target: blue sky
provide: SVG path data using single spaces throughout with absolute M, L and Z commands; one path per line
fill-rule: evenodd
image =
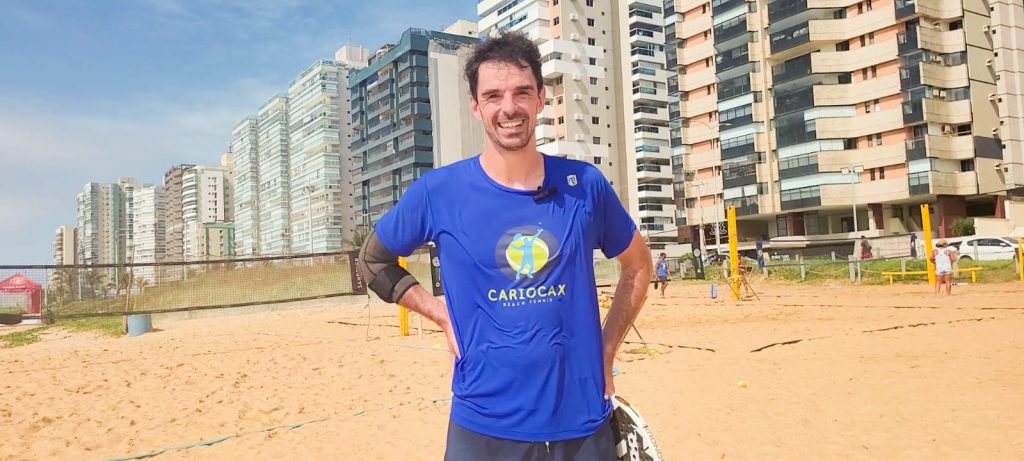
M 229 145 L 231 128 L 275 93 L 286 91 L 288 82 L 318 58 L 331 58 L 341 44 L 360 44 L 373 51 L 385 43 L 395 43 L 406 28 L 439 29 L 459 19 L 477 20 L 474 0 L 297 1 L 293 0 L 16 0 L 4 2 L 0 22 L 0 264 L 51 264 L 54 232 L 58 226 L 76 224 L 76 195 L 87 182 L 116 182 L 119 177 L 134 177 L 146 183 L 161 184 L 164 170 L 179 163 L 214 164 Z

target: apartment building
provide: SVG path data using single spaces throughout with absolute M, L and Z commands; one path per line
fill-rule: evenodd
M 773 237 L 830 235 L 847 237 L 921 231 L 920 203 L 934 204 L 938 235 L 950 235 L 953 220 L 967 216 L 1007 217 L 1020 206 L 1013 199 L 1021 153 L 1015 146 L 1021 124 L 1018 111 L 1007 104 L 1020 96 L 1020 72 L 1015 70 L 1022 33 L 1020 6 L 976 0 L 866 0 L 862 1 L 806 0 L 745 1 L 741 0 L 688 0 L 675 2 L 682 155 L 676 156 L 676 200 L 686 208 L 680 235 L 689 241 L 725 241 L 720 230 L 725 207 L 736 206 L 741 239 L 749 241 Z M 995 38 L 1001 31 L 1013 39 Z
M 167 239 L 165 230 L 166 222 L 166 202 L 163 188 L 159 186 L 151 186 L 147 185 L 137 190 L 134 195 L 134 233 L 131 257 L 131 262 L 136 264 L 157 263 L 165 260 Z M 134 282 L 140 287 L 157 282 L 157 271 L 154 266 L 132 267 Z
M 625 39 L 623 25 L 654 32 L 663 25 L 652 11 L 661 9 L 661 3 L 654 1 L 621 2 L 606 2 L 590 0 L 484 0 L 477 4 L 480 30 L 485 37 L 507 30 L 520 31 L 537 44 L 541 52 L 542 72 L 547 99 L 536 128 L 537 147 L 542 153 L 587 161 L 595 165 L 609 180 L 628 209 L 636 217 L 638 205 L 635 195 L 636 162 L 631 149 L 633 140 L 626 136 L 621 126 L 632 121 L 632 107 L 626 107 L 632 98 L 625 98 L 619 88 L 644 88 L 644 95 L 653 97 L 652 104 L 665 103 L 667 90 L 665 82 L 654 79 L 632 79 L 617 73 L 631 59 L 616 55 Z M 664 55 L 664 44 L 638 40 L 635 46 L 659 55 Z
M 184 261 L 184 230 L 183 207 L 183 178 L 186 173 L 196 166 L 188 163 L 171 167 L 165 172 L 163 182 L 165 208 L 164 261 L 173 262 L 179 262 Z
M 232 132 L 231 151 L 234 157 L 232 175 L 235 191 L 235 198 L 233 207 L 235 247 L 236 254 L 240 256 L 253 256 L 259 254 L 259 169 L 258 146 L 258 125 L 255 117 L 246 117 L 236 125 Z
M 77 239 L 77 228 L 73 226 L 59 226 L 55 232 L 55 238 L 53 246 L 54 265 L 73 265 L 77 263 L 76 253 Z
M 258 147 L 258 219 L 260 255 L 278 255 L 287 254 L 291 251 L 290 218 L 291 209 L 290 200 L 290 183 L 288 113 L 288 98 L 284 95 L 278 95 L 271 98 L 260 107 L 256 115 Z
M 290 194 L 291 211 L 290 215 L 291 253 L 315 253 L 340 251 L 352 236 L 354 207 L 349 147 L 352 131 L 350 114 L 351 102 L 348 89 L 349 71 L 367 66 L 368 50 L 362 47 L 345 46 L 338 50 L 334 60 L 320 59 L 301 73 L 290 83 L 288 95 Z
M 183 173 L 182 180 L 182 218 L 183 238 L 182 243 L 184 260 L 189 261 L 209 259 L 208 246 L 206 241 L 208 224 L 224 224 L 232 221 L 233 208 L 231 164 L 232 158 L 229 153 L 222 157 L 222 164 L 218 166 L 197 165 Z M 218 255 L 234 255 L 234 248 L 229 248 L 226 252 L 218 251 Z
M 432 168 L 475 155 L 484 144 L 483 130 L 472 116 L 468 101 L 468 84 L 462 76 L 463 65 L 473 44 L 477 43 L 471 23 L 464 21 L 453 25 L 452 32 L 462 32 L 468 35 L 412 29 L 406 30 L 397 44 L 385 45 L 370 58 L 367 67 L 352 72 L 349 77 L 352 109 L 352 140 L 351 147 L 354 193 L 354 227 L 370 226 L 395 204 L 411 183 Z
M 122 249 L 122 191 L 118 184 L 87 183 L 77 197 L 77 259 L 80 264 L 116 264 L 124 261 L 124 253 L 118 251 Z

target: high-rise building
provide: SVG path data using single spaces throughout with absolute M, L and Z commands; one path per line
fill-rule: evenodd
M 119 244 L 118 251 L 120 262 L 126 262 L 132 254 L 134 242 L 133 243 L 135 218 L 134 207 L 135 193 L 141 186 L 135 178 L 123 177 L 119 179 L 118 184 L 122 192 L 122 198 L 120 202 L 120 227 Z
M 206 224 L 228 222 L 234 206 L 229 192 L 231 180 L 230 164 L 218 166 L 197 165 L 185 171 L 182 177 L 182 204 L 183 256 L 186 261 L 208 259 L 209 254 L 205 252 Z
M 620 14 L 621 2 L 614 2 L 610 10 L 607 2 L 565 0 L 560 2 L 549 2 L 545 0 L 483 0 L 476 5 L 480 17 L 479 28 L 485 37 L 507 30 L 519 31 L 536 43 L 540 49 L 546 97 L 545 108 L 539 116 L 536 131 L 538 149 L 545 154 L 562 156 L 592 163 L 610 180 L 623 202 L 628 204 L 633 191 L 626 185 L 628 168 L 621 151 L 620 132 L 624 107 L 617 103 L 620 98 L 618 92 L 609 90 L 618 84 L 616 72 L 611 68 L 616 50 L 620 46 L 616 43 L 613 16 Z M 657 83 L 646 81 L 636 84 L 665 94 L 666 87 L 656 88 Z M 655 50 L 665 46 L 655 44 Z
M 678 117 L 678 103 L 672 106 L 671 101 L 678 101 L 677 84 L 675 80 L 675 66 L 668 67 L 669 58 L 674 59 L 674 49 L 667 51 L 666 12 L 662 0 L 630 0 L 623 3 L 624 7 L 612 9 L 613 24 L 611 31 L 618 46 L 614 48 L 611 75 L 616 80 L 625 84 L 618 84 L 615 104 L 624 108 L 625 112 L 613 151 L 621 153 L 619 160 L 625 167 L 620 176 L 622 186 L 636 193 L 623 194 L 625 203 L 639 225 L 639 230 L 654 252 L 664 251 L 674 256 L 681 254 L 684 250 L 677 245 L 676 208 L 673 194 L 672 149 L 673 134 L 679 132 L 669 127 L 672 113 Z
M 163 185 L 165 201 L 165 247 L 164 261 L 179 262 L 184 261 L 184 231 L 182 186 L 184 174 L 196 166 L 189 164 L 173 166 L 165 172 Z
M 164 261 L 167 241 L 165 233 L 166 219 L 166 205 L 163 187 L 157 186 L 145 186 L 136 190 L 134 194 L 134 223 L 133 250 L 131 254 L 131 262 L 137 264 L 154 263 Z M 144 266 L 131 269 L 137 285 L 142 286 L 157 282 L 157 272 L 154 266 Z
M 1022 16 L 1020 2 L 957 0 L 872 0 L 841 2 L 822 0 L 680 0 L 674 4 L 680 100 L 681 149 L 677 161 L 677 199 L 687 210 L 681 235 L 691 241 L 726 242 L 721 225 L 698 226 L 725 221 L 725 207 L 736 206 L 740 238 L 747 241 L 773 237 L 822 235 L 855 236 L 921 231 L 920 203 L 935 204 L 935 223 L 940 236 L 950 235 L 953 220 L 967 216 L 1005 216 L 1019 204 L 1007 201 L 1005 190 L 1020 189 L 1019 110 L 1009 104 L 1020 100 Z
M 351 179 L 349 145 L 352 131 L 350 115 L 351 104 L 348 89 L 348 77 L 351 70 L 365 67 L 368 53 L 365 48 L 345 46 L 336 53 L 336 60 L 319 60 L 301 73 L 290 83 L 288 95 L 290 203 L 291 207 L 290 219 L 291 253 L 315 253 L 339 251 L 352 234 L 353 194 Z
M 118 252 L 122 247 L 122 223 L 121 214 L 123 209 L 121 187 L 116 184 L 87 183 L 77 197 L 78 231 L 77 250 L 79 263 L 88 265 L 105 264 L 116 264 L 124 261 L 124 254 Z
M 463 65 L 477 39 L 469 36 L 413 29 L 406 30 L 397 44 L 384 46 L 371 57 L 367 67 L 353 72 L 350 76 L 353 132 L 351 145 L 356 226 L 368 226 L 395 204 L 409 185 L 429 169 L 469 157 L 477 153 L 484 143 L 483 130 L 472 116 L 468 101 L 468 84 L 462 76 Z M 473 29 L 464 22 L 452 26 L 467 33 Z
M 234 225 L 236 254 L 242 256 L 259 255 L 259 170 L 258 147 L 258 125 L 255 117 L 247 117 L 237 124 L 233 131 L 231 149 L 233 155 L 234 209 Z
M 77 263 L 76 253 L 77 239 L 77 228 L 73 226 L 61 226 L 56 229 L 54 244 L 54 265 L 73 265 Z
M 288 114 L 288 98 L 282 94 L 271 98 L 261 106 L 256 115 L 259 165 L 258 170 L 259 255 L 273 255 L 288 254 L 291 248 L 290 219 L 290 184 Z

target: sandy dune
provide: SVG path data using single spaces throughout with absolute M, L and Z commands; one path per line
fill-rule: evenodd
M 755 285 L 762 301 L 710 300 L 707 285 L 673 283 L 667 298 L 651 297 L 636 326 L 659 355 L 620 353 L 618 389 L 649 419 L 667 459 L 1024 459 L 1024 283 L 957 286 L 953 298 L 935 298 L 925 285 L 902 286 L 796 285 Z M 133 338 L 111 338 L 82 334 L 47 334 L 41 343 L 0 351 L 0 424 L 6 440 L 0 446 L 0 459 L 107 459 L 139 455 L 162 449 L 230 437 L 209 446 L 169 451 L 150 459 L 331 459 L 440 460 L 450 397 L 447 353 L 439 334 L 399 338 L 395 308 L 375 304 L 371 309 L 377 324 L 367 337 L 365 306 L 344 306 L 156 323 L 160 331 Z

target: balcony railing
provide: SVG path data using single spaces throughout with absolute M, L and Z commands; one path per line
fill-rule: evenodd
M 916 28 L 912 28 L 904 32 L 897 33 L 898 52 L 901 56 L 915 51 L 919 49 L 918 36 Z
M 730 39 L 743 35 L 747 30 L 747 22 L 746 15 L 742 15 L 740 16 L 713 27 L 715 43 L 721 43 Z
M 736 207 L 736 216 L 745 216 L 758 214 L 759 210 L 758 199 L 757 195 L 724 200 L 723 203 L 726 209 L 731 206 Z
M 903 119 L 905 124 L 917 123 L 923 121 L 924 117 L 923 103 L 921 98 L 915 100 L 907 101 L 902 103 L 903 115 Z
M 773 82 L 776 86 L 785 83 L 812 75 L 811 66 L 811 55 L 807 54 L 784 62 L 773 66 L 773 72 L 777 69 L 782 69 L 777 73 L 773 73 Z
M 912 195 L 930 194 L 929 172 L 918 172 L 909 174 L 908 175 L 909 194 Z
M 788 210 L 812 207 L 821 205 L 821 197 L 820 186 L 810 186 L 781 192 L 780 197 L 781 201 L 780 205 L 782 210 Z
M 746 3 L 746 0 L 712 0 L 712 14 L 715 15 L 721 14 L 729 11 L 737 7 Z
M 768 4 L 768 13 L 769 21 L 774 23 L 782 19 L 796 15 L 808 9 L 807 0 L 778 0 Z
M 809 26 L 809 22 L 805 22 L 771 35 L 770 38 L 771 53 L 778 53 L 809 42 L 810 41 Z

